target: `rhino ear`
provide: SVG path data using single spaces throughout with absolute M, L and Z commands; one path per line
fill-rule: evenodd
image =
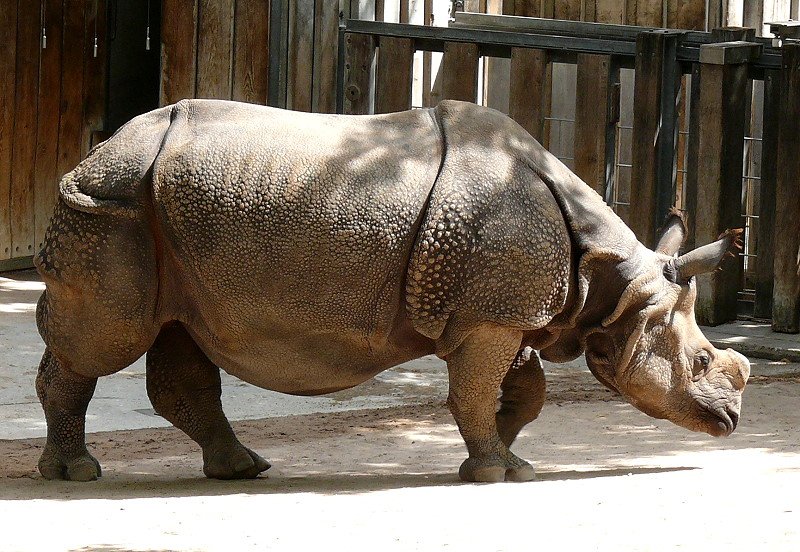
M 667 216 L 663 225 L 660 238 L 656 248 L 656 252 L 672 256 L 676 254 L 686 239 L 687 231 L 685 216 L 681 211 L 673 207 Z
M 741 236 L 743 229 L 729 229 L 724 232 L 716 242 L 703 246 L 678 257 L 664 267 L 664 274 L 667 279 L 676 283 L 686 283 L 695 275 L 712 272 L 717 268 L 726 255 L 735 257 L 735 253 L 742 248 Z

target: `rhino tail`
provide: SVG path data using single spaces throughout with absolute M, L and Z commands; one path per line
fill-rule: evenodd
M 63 176 L 59 184 L 60 199 L 70 208 L 87 213 L 132 218 L 141 214 L 144 203 L 150 195 L 148 187 L 153 164 L 162 147 L 165 135 L 170 124 L 173 106 L 167 106 L 137 117 L 124 125 L 110 138 L 94 147 L 86 158 L 70 172 Z

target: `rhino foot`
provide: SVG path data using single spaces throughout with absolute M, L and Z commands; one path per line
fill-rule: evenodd
M 271 464 L 255 452 L 239 444 L 235 450 L 219 450 L 209 455 L 209 459 L 204 459 L 203 471 L 208 478 L 228 480 L 233 479 L 250 479 L 255 478 L 261 473 L 269 469 Z
M 459 469 L 459 476 L 461 480 L 469 482 L 499 482 L 506 481 L 523 482 L 535 480 L 535 470 L 529 463 L 509 453 L 509 458 L 494 457 L 482 458 L 471 457 L 464 461 Z
M 54 453 L 46 449 L 39 460 L 38 467 L 40 473 L 45 479 L 52 480 L 85 481 L 91 481 L 96 480 L 102 475 L 102 471 L 99 462 L 87 451 L 83 454 L 68 460 L 63 460 Z

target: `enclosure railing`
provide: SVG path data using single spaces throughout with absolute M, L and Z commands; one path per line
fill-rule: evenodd
M 789 332 L 800 331 L 800 279 L 794 265 L 800 241 L 800 42 L 755 38 L 749 29 L 721 29 L 708 33 L 542 19 L 458 13 L 451 27 L 428 27 L 367 21 L 344 21 L 340 24 L 337 75 L 337 111 L 351 114 L 383 113 L 411 108 L 413 59 L 415 51 L 444 52 L 440 74 L 441 98 L 477 101 L 480 56 L 510 58 L 509 114 L 540 141 L 544 141 L 549 63 L 577 63 L 577 90 L 575 128 L 575 172 L 609 201 L 615 165 L 615 128 L 619 115 L 619 72 L 621 68 L 635 69 L 634 112 L 629 224 L 641 241 L 652 248 L 658 227 L 676 198 L 678 103 L 683 75 L 692 75 L 684 208 L 690 222 L 689 247 L 710 242 L 726 229 L 742 226 L 743 160 L 749 81 L 753 79 L 765 82 L 763 150 L 756 285 L 772 316 L 774 330 Z M 718 324 L 735 319 L 743 265 L 740 261 L 699 281 L 696 312 L 701 323 Z

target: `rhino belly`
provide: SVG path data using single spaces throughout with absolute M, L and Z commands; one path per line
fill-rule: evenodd
M 174 316 L 183 321 L 209 356 L 223 368 L 257 385 L 289 392 L 310 393 L 355 385 L 404 356 L 391 341 L 404 312 L 403 285 L 407 263 L 422 213 L 439 166 L 440 144 L 434 121 L 426 112 L 375 117 L 341 117 L 291 113 L 250 105 L 197 101 L 190 118 L 175 117 L 154 170 L 154 201 L 175 283 Z M 233 112 L 215 113 L 215 103 Z

